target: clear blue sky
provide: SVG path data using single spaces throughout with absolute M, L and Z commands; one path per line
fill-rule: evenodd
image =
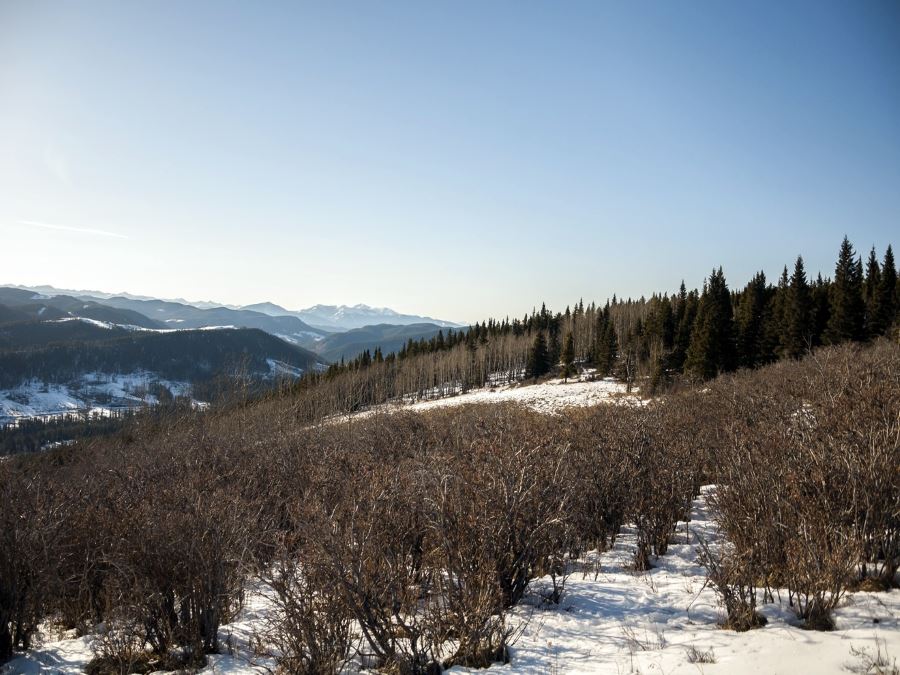
M 900 243 L 900 13 L 899 2 L 409 2 L 52 2 L 0 0 L 0 283 L 39 284 L 246 303 L 268 299 L 295 309 L 315 303 L 366 303 L 463 321 L 525 312 L 541 300 L 558 309 L 576 300 L 642 294 L 700 284 L 711 267 L 722 264 L 731 286 L 742 285 L 757 268 L 773 276 L 800 252 L 811 270 L 830 273 L 844 232 L 862 250 Z

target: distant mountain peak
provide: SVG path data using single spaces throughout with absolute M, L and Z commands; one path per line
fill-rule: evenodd
M 321 333 L 341 332 L 378 324 L 389 324 L 403 326 L 428 323 L 444 328 L 461 327 L 458 323 L 426 316 L 401 313 L 391 308 L 371 306 L 364 303 L 335 305 L 319 304 L 297 311 L 290 310 L 273 302 L 265 301 L 243 306 L 207 301 L 188 301 L 181 298 L 170 300 L 130 294 L 125 292 L 114 293 L 61 289 L 50 286 L 14 287 L 40 294 L 42 300 L 60 296 L 69 296 L 86 301 L 95 301 L 115 307 L 134 310 L 164 324 L 179 320 L 196 327 L 226 323 L 262 328 L 276 335 L 295 334 L 309 330 Z M 306 327 L 301 325 L 286 331 L 286 322 L 299 319 Z M 227 310 L 245 313 L 239 317 L 229 318 L 221 315 Z M 196 310 L 208 312 L 201 317 L 196 315 Z M 279 322 L 277 327 L 267 325 Z
M 374 324 L 387 323 L 398 325 L 407 325 L 425 323 L 434 324 L 441 327 L 456 327 L 461 325 L 450 321 L 435 319 L 431 317 L 400 313 L 393 309 L 385 307 L 375 307 L 362 303 L 352 305 L 326 305 L 320 304 L 291 313 L 311 325 L 328 330 L 350 330 Z

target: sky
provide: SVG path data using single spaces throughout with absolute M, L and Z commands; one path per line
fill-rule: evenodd
M 844 233 L 862 253 L 900 243 L 900 5 L 892 0 L 742 3 L 694 0 L 649 2 L 398 2 L 56 2 L 0 0 L 0 283 L 54 286 L 244 304 L 267 300 L 295 309 L 315 304 L 367 304 L 465 322 L 523 314 L 542 302 L 559 310 L 583 297 L 587 301 L 676 290 L 681 280 L 697 288 L 712 267 L 722 265 L 731 287 L 740 287 L 760 268 L 773 278 L 800 253 L 809 271 L 830 274 Z

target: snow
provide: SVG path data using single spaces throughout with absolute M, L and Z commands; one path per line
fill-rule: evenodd
M 584 407 L 615 402 L 633 404 L 643 403 L 635 387 L 629 393 L 625 384 L 612 378 L 597 378 L 593 369 L 586 369 L 579 376 L 565 380 L 558 378 L 535 384 L 527 380 L 517 383 L 473 389 L 463 393 L 437 398 L 440 394 L 435 389 L 433 398 L 426 400 L 410 400 L 396 401 L 354 413 L 353 417 L 361 418 L 380 413 L 398 410 L 425 411 L 434 409 L 479 403 L 517 403 L 544 413 L 557 413 L 567 408 Z M 490 379 L 505 382 L 507 373 L 497 373 Z M 336 421 L 347 416 L 335 416 Z
M 494 665 L 488 672 L 533 674 L 580 673 L 695 675 L 714 673 L 744 675 L 813 673 L 843 675 L 862 664 L 850 650 L 887 653 L 890 660 L 900 656 L 900 590 L 883 593 L 857 592 L 847 596 L 836 614 L 837 630 L 830 632 L 807 631 L 798 625 L 782 591 L 776 602 L 758 607 L 770 622 L 764 627 L 744 633 L 721 629 L 723 614 L 713 590 L 705 585 L 704 569 L 696 563 L 697 543 L 701 539 L 715 544 L 721 540 L 705 503 L 714 486 L 706 486 L 693 504 L 690 523 L 681 522 L 667 554 L 654 560 L 654 570 L 638 573 L 629 568 L 635 545 L 635 531 L 626 527 L 611 551 L 589 553 L 575 564 L 560 605 L 548 605 L 541 599 L 541 590 L 550 583 L 548 578 L 535 580 L 526 599 L 510 611 L 509 621 L 520 633 L 510 650 L 511 663 Z M 252 655 L 251 638 L 262 630 L 271 606 L 261 583 L 250 583 L 246 603 L 236 621 L 220 628 L 224 654 L 212 655 L 202 673 L 263 673 L 274 664 Z M 91 659 L 90 638 L 69 638 L 46 643 L 0 668 L 0 675 L 76 673 Z M 691 663 L 688 656 L 690 648 L 711 653 L 716 663 Z M 485 672 L 457 667 L 451 673 Z
M 160 329 L 150 328 L 129 324 L 122 324 L 103 321 L 82 317 L 75 316 L 52 320 L 46 320 L 45 323 L 61 323 L 74 321 L 78 321 L 96 326 L 102 328 L 110 330 L 116 328 L 130 331 L 141 332 L 156 332 L 161 333 L 174 332 L 175 329 Z
M 635 402 L 639 400 L 636 395 L 628 393 L 624 384 L 611 378 L 596 379 L 591 380 L 586 377 L 580 380 L 571 379 L 567 381 L 558 379 L 536 384 L 521 384 L 490 388 L 479 389 L 455 396 L 419 402 L 408 405 L 408 409 L 421 411 L 473 403 L 488 403 L 511 402 L 518 403 L 538 411 L 550 413 L 573 407 L 586 407 L 616 400 Z
M 537 591 L 549 583 L 549 578 L 533 582 L 534 594 L 511 612 L 513 621 L 525 627 L 511 650 L 511 664 L 494 666 L 491 671 L 526 673 L 662 673 L 669 674 L 726 673 L 738 675 L 814 673 L 844 673 L 857 662 L 850 648 L 875 650 L 876 638 L 892 657 L 900 657 L 900 592 L 852 594 L 836 612 L 837 630 L 828 633 L 801 629 L 787 603 L 786 591 L 774 603 L 758 607 L 770 623 L 759 629 L 741 633 L 719 628 L 724 616 L 713 589 L 705 585 L 704 569 L 696 562 L 698 540 L 717 542 L 721 539 L 706 507 L 706 497 L 714 488 L 707 485 L 693 505 L 690 523 L 678 523 L 675 541 L 649 572 L 637 573 L 629 568 L 636 542 L 634 531 L 626 528 L 611 552 L 589 554 L 569 580 L 560 607 L 543 604 Z M 711 651 L 717 663 L 690 663 L 686 654 L 692 647 L 702 652 Z M 477 672 L 459 668 L 452 672 Z
M 108 322 L 82 317 L 77 317 L 76 316 L 52 320 L 45 320 L 45 323 L 60 323 L 74 321 L 79 321 L 100 327 L 106 329 L 111 329 L 115 328 L 132 331 L 163 333 L 168 333 L 201 330 L 205 331 L 212 330 L 235 330 L 236 326 L 232 325 L 210 326 L 206 326 L 195 328 L 182 329 L 170 328 L 150 328 L 129 324 L 123 324 Z M 166 320 L 166 322 L 183 322 L 183 319 Z
M 91 646 L 92 640 L 91 636 L 75 637 L 73 630 L 59 636 L 45 637 L 44 642 L 40 647 L 20 656 L 15 657 L 4 666 L 0 666 L 0 675 L 67 675 L 85 672 L 85 667 L 93 657 Z
M 190 383 L 162 379 L 147 371 L 138 371 L 126 374 L 88 373 L 68 384 L 52 384 L 36 380 L 31 380 L 11 389 L 0 390 L 0 424 L 12 422 L 21 418 L 59 416 L 67 414 L 110 415 L 113 409 L 131 408 L 158 403 L 157 397 L 146 391 L 151 384 L 158 383 L 163 385 L 176 397 L 189 396 L 191 391 Z
M 303 369 L 275 359 L 267 358 L 266 361 L 270 369 L 270 374 L 274 377 L 285 375 L 292 377 L 301 377 L 304 371 Z
M 65 323 L 74 321 L 78 321 L 106 329 L 111 329 L 117 326 L 116 324 L 83 317 L 67 317 L 59 319 L 45 321 L 45 323 Z
M 292 334 L 274 334 L 279 338 L 291 344 L 299 345 L 308 344 L 310 341 L 315 342 L 319 342 L 325 339 L 325 336 L 321 334 L 308 331 L 300 331 Z

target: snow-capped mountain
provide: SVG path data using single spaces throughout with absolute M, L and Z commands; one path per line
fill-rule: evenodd
M 377 307 L 361 304 L 351 306 L 345 305 L 317 305 L 297 311 L 291 311 L 273 303 L 265 302 L 243 307 L 243 309 L 264 313 L 273 316 L 291 315 L 299 318 L 311 326 L 331 331 L 344 331 L 379 324 L 404 325 L 427 323 L 443 327 L 459 327 L 461 324 L 425 316 L 403 314 L 389 308 Z

